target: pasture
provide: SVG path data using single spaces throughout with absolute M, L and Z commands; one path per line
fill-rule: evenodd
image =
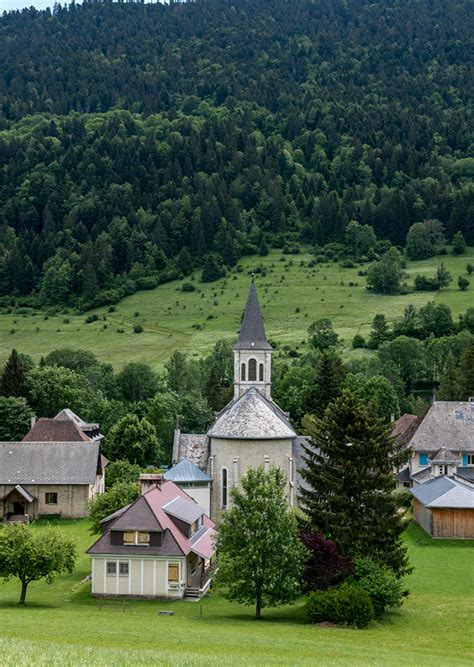
M 448 304 L 456 317 L 474 303 L 474 275 L 468 289 L 462 293 L 457 286 L 458 275 L 466 275 L 466 264 L 474 261 L 474 248 L 470 248 L 464 255 L 457 257 L 450 255 L 417 262 L 409 262 L 406 270 L 408 283 L 412 284 L 414 276 L 418 273 L 433 275 L 442 260 L 454 278 L 449 288 L 438 292 L 422 292 L 396 296 L 377 295 L 366 291 L 366 278 L 357 274 L 368 265 L 342 269 L 338 262 L 308 267 L 313 256 L 306 254 L 281 256 L 280 252 L 274 250 L 266 257 L 255 256 L 242 258 L 239 270 L 235 269 L 220 281 L 204 284 L 199 282 L 199 274 L 160 286 L 153 290 L 137 292 L 117 303 L 113 313 L 106 306 L 78 316 L 71 312 L 53 314 L 39 311 L 33 314 L 25 309 L 18 313 L 0 314 L 0 362 L 4 361 L 13 347 L 38 359 L 52 350 L 64 347 L 92 350 L 101 361 L 109 362 L 118 370 L 128 361 L 145 361 L 158 371 L 176 349 L 198 357 L 208 353 L 215 342 L 224 337 L 235 341 L 249 286 L 249 273 L 257 271 L 256 282 L 268 336 L 273 343 L 303 351 L 306 347 L 307 330 L 310 322 L 323 317 L 330 318 L 341 339 L 344 353 L 351 353 L 351 340 L 356 333 L 368 335 L 373 317 L 378 313 L 384 313 L 389 321 L 401 315 L 405 307 L 411 303 L 418 307 L 431 300 Z M 184 282 L 195 286 L 195 291 L 181 291 Z M 143 333 L 132 333 L 135 325 L 143 326 Z M 98 315 L 97 321 L 85 323 L 89 315 Z
M 0 584 L 0 665 L 8 667 L 22 664 L 36 666 L 161 664 L 173 666 L 226 665 L 410 665 L 424 666 L 472 665 L 474 658 L 474 637 L 472 631 L 474 616 L 474 541 L 431 540 L 415 524 L 409 527 L 406 538 L 414 571 L 406 580 L 410 595 L 402 608 L 388 613 L 383 621 L 363 630 L 344 628 L 312 626 L 306 623 L 303 599 L 293 606 L 264 611 L 264 620 L 255 621 L 251 609 L 227 601 L 216 591 L 201 604 L 190 602 L 132 601 L 125 612 L 113 607 L 101 609 L 89 594 L 90 583 L 83 582 L 89 572 L 89 559 L 83 552 L 92 542 L 87 521 L 62 521 L 62 526 L 77 538 L 79 557 L 74 574 L 59 577 L 51 586 L 41 582 L 31 583 L 25 608 L 18 607 L 19 583 L 15 581 Z M 159 609 L 174 609 L 175 616 L 158 616 Z

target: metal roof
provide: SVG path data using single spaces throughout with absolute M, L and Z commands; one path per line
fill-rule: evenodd
M 474 509 L 474 489 L 462 484 L 451 478 L 441 476 L 430 480 L 420 485 L 410 489 L 412 495 L 424 505 L 429 508 Z
M 163 510 L 168 514 L 189 524 L 193 524 L 196 520 L 205 514 L 205 509 L 198 505 L 195 501 L 179 496 L 163 506 Z
M 211 478 L 203 472 L 200 468 L 187 458 L 183 458 L 180 462 L 175 465 L 165 472 L 163 476 L 165 480 L 170 480 L 178 484 L 180 483 L 193 482 L 201 482 L 206 483 L 211 481 Z
M 296 435 L 285 414 L 272 402 L 263 397 L 257 389 L 252 387 L 235 401 L 229 404 L 220 414 L 210 429 L 207 435 L 215 438 L 248 440 L 253 439 L 293 439 Z
M 271 350 L 272 348 L 268 342 L 266 336 L 263 319 L 258 299 L 254 281 L 252 276 L 252 280 L 246 304 L 242 323 L 238 340 L 233 349 L 258 350 Z
M 94 484 L 96 479 L 99 451 L 99 444 L 95 442 L 84 442 L 0 442 L 0 484 Z

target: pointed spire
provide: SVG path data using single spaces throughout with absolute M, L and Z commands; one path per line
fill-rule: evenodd
M 268 342 L 266 337 L 263 319 L 258 300 L 254 279 L 254 274 L 251 275 L 251 283 L 242 323 L 238 340 L 234 347 L 235 350 L 240 349 L 251 350 L 249 349 L 264 350 L 271 350 L 272 348 Z

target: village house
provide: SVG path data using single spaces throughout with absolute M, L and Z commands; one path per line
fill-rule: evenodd
M 97 425 L 86 424 L 70 410 L 63 410 L 53 419 L 38 419 L 21 442 L 0 442 L 0 520 L 17 521 L 27 521 L 46 516 L 66 518 L 80 518 L 87 516 L 87 504 L 89 500 L 104 492 L 106 459 L 99 451 L 101 437 Z
M 92 595 L 105 596 L 165 598 L 199 598 L 207 592 L 212 578 L 215 534 L 214 524 L 200 505 L 187 493 L 173 482 L 164 480 L 161 475 L 141 475 L 143 493 L 137 500 L 101 521 L 102 535 L 87 552 L 92 557 Z
M 231 504 L 230 490 L 238 485 L 249 467 L 263 466 L 266 470 L 272 465 L 281 468 L 287 479 L 285 492 L 290 506 L 296 506 L 298 499 L 299 470 L 304 466 L 303 449 L 306 439 L 296 434 L 289 420 L 289 416 L 271 398 L 271 370 L 272 348 L 267 339 L 253 276 L 238 340 L 233 348 L 234 360 L 234 395 L 232 400 L 216 417 L 206 434 L 184 434 L 177 428 L 175 432 L 173 451 L 173 464 L 187 459 L 203 471 L 212 480 L 210 505 L 211 517 L 217 521 Z

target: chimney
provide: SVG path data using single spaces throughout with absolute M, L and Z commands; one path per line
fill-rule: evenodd
M 163 480 L 163 475 L 160 473 L 142 473 L 139 477 L 140 485 L 140 489 L 141 495 L 143 495 L 152 489 L 158 487 L 162 484 Z
M 33 428 L 36 422 L 36 417 L 34 414 L 31 418 L 31 428 Z

